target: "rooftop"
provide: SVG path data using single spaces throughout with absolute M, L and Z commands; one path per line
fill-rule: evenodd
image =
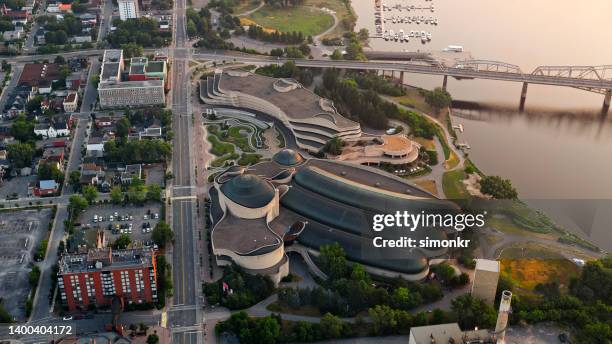
M 332 112 L 322 107 L 323 99 L 317 95 L 299 85 L 298 87 L 290 87 L 280 90 L 278 83 L 279 79 L 245 72 L 231 74 L 227 73 L 223 73 L 219 82 L 219 88 L 225 91 L 235 91 L 254 96 L 268 101 L 278 107 L 289 117 L 296 120 L 317 117 L 328 120 L 340 128 L 358 126 L 358 123 L 344 117 L 336 112 Z M 285 82 L 280 86 L 289 85 Z
M 164 80 L 146 80 L 144 81 L 136 81 L 114 82 L 111 81 L 107 82 L 100 82 L 98 89 L 111 89 L 132 88 L 136 88 L 140 87 L 144 88 L 149 87 L 164 87 Z
M 275 190 L 271 184 L 258 176 L 248 174 L 244 174 L 233 178 L 221 186 L 221 190 L 225 196 L 234 202 L 240 205 L 251 208 L 260 208 L 265 206 L 271 202 L 275 195 Z
M 447 324 L 443 324 L 426 326 L 412 327 L 410 331 L 411 336 L 415 339 L 416 344 L 449 343 L 462 343 L 462 333 L 457 323 L 451 323 Z
M 495 260 L 481 259 L 476 259 L 476 270 L 481 270 L 493 272 L 499 272 L 500 270 L 500 266 L 499 262 Z
M 140 267 L 144 268 L 153 266 L 154 253 L 152 249 L 148 249 L 144 248 L 140 249 L 112 250 L 111 248 L 106 248 L 102 249 L 90 249 L 87 253 L 77 254 L 66 254 L 61 257 L 59 264 L 61 274 L 100 271 L 105 271 L 124 268 L 136 268 Z M 95 264 L 98 262 L 103 264 Z
M 146 73 L 162 73 L 164 70 L 165 62 L 163 61 L 150 61 L 146 66 Z

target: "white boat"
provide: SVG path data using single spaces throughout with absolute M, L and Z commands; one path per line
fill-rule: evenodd
M 397 21 L 396 22 L 396 18 L 394 15 L 392 18 L 392 23 L 396 23 Z
M 428 41 L 431 41 L 432 35 L 429 31 L 426 35 Z
M 389 38 L 392 39 L 393 39 L 395 34 L 394 31 L 395 30 L 390 29 L 389 32 Z
M 443 51 L 452 52 L 463 52 L 464 50 L 463 46 L 457 45 L 450 45 L 446 47 L 448 48 L 444 48 Z
M 409 34 L 409 37 L 415 37 L 415 33 L 414 30 L 411 30 Z

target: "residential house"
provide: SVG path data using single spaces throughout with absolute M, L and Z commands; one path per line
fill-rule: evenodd
M 75 92 L 70 92 L 63 102 L 63 108 L 65 112 L 69 113 L 76 112 L 78 107 L 78 94 Z
M 142 178 L 142 168 L 141 164 L 129 164 L 131 165 L 126 165 L 124 169 L 120 174 L 120 182 L 123 184 L 129 184 L 131 183 L 133 178 Z
M 47 94 L 51 92 L 52 84 L 60 79 L 59 65 L 54 63 L 27 63 L 24 67 L 17 85 L 25 85 L 37 88 L 39 93 L 43 94 Z
M 105 173 L 101 167 L 95 163 L 83 163 L 81 166 L 81 172 L 80 183 L 85 185 L 89 184 L 90 185 L 96 185 L 101 184 L 104 180 Z
M 63 166 L 65 155 L 65 148 L 55 147 L 53 148 L 46 148 L 43 152 L 43 159 L 45 159 L 49 161 L 53 161 L 57 162 L 62 166 Z
M 59 185 L 56 181 L 52 180 L 43 180 L 36 182 L 32 182 L 28 187 L 28 194 L 30 197 L 33 196 L 41 197 L 48 196 L 52 196 L 56 194 L 59 189 Z
M 25 36 L 25 32 L 23 28 L 24 27 L 19 26 L 12 30 L 3 32 L 3 37 L 4 41 L 11 41 L 18 40 L 24 37 Z
M 113 119 L 110 117 L 104 116 L 106 117 L 96 117 L 95 122 L 95 124 L 96 128 L 100 128 L 111 127 L 113 124 Z

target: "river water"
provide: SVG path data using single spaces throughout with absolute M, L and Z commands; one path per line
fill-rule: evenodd
M 521 87 L 520 83 L 479 80 L 456 80 L 449 78 L 448 89 L 454 99 L 472 102 L 487 106 L 486 110 L 456 110 L 455 123 L 464 123 L 465 131 L 459 138 L 471 146 L 470 156 L 485 173 L 504 176 L 512 180 L 522 198 L 529 200 L 556 200 L 548 203 L 583 200 L 583 206 L 571 206 L 586 209 L 567 222 L 567 205 L 560 210 L 541 205 L 555 220 L 581 234 L 587 233 L 595 242 L 605 241 L 604 247 L 612 248 L 610 225 L 600 218 L 604 207 L 587 200 L 612 199 L 612 112 L 604 120 L 599 115 L 604 95 L 574 89 L 549 86 L 529 85 L 525 114 L 517 112 Z M 525 74 L 542 65 L 612 65 L 612 50 L 609 15 L 612 11 L 612 0 L 594 0 L 582 2 L 550 0 L 527 1 L 455 0 L 436 0 L 429 2 L 422 0 L 383 0 L 390 6 L 397 4 L 423 6 L 435 5 L 435 11 L 384 11 L 383 16 L 399 15 L 404 16 L 421 15 L 438 19 L 438 25 L 394 24 L 388 21 L 384 29 L 429 31 L 432 35 L 431 42 L 424 44 L 413 38 L 409 44 L 374 39 L 369 43 L 372 50 L 413 51 L 438 51 L 450 45 L 460 45 L 476 59 L 495 60 L 518 65 Z M 365 28 L 374 33 L 374 0 L 353 0 L 353 8 L 358 16 L 357 29 Z M 443 78 L 408 74 L 404 81 L 409 84 L 427 88 L 441 86 Z

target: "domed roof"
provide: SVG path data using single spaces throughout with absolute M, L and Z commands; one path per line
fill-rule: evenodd
M 281 165 L 290 166 L 297 165 L 303 161 L 303 157 L 297 152 L 291 149 L 284 149 L 274 154 L 273 158 L 275 162 Z
M 243 174 L 233 178 L 221 186 L 221 191 L 227 198 L 240 205 L 250 208 L 260 208 L 265 206 L 271 202 L 275 195 L 275 190 L 268 182 L 257 176 L 249 174 Z

